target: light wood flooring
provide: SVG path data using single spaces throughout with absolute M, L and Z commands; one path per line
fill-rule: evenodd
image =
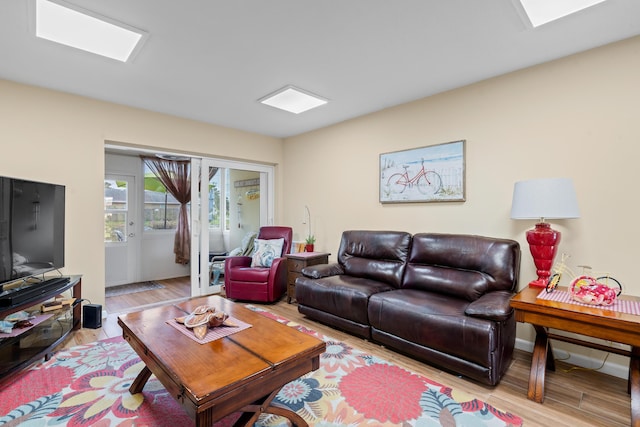
M 568 427 L 585 426 L 600 426 L 613 427 L 630 425 L 630 401 L 625 380 L 593 371 L 582 370 L 566 371 L 572 366 L 560 361 L 556 363 L 557 371 L 547 373 L 545 402 L 541 405 L 526 399 L 531 354 L 517 350 L 512 365 L 498 386 L 488 387 L 451 374 L 399 354 L 373 343 L 352 336 L 307 319 L 298 313 L 296 304 L 286 304 L 286 298 L 277 303 L 263 306 L 270 311 L 369 353 L 387 360 L 414 372 L 483 400 L 501 409 L 507 410 L 524 418 L 524 426 L 564 426 Z M 121 330 L 117 324 L 117 315 L 124 312 L 169 302 L 189 296 L 189 278 L 162 281 L 166 288 L 110 298 L 106 302 L 107 318 L 100 329 L 82 329 L 73 334 L 66 343 L 65 347 L 121 335 Z

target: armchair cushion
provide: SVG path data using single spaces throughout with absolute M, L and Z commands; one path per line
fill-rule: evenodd
M 284 238 L 280 238 L 278 239 L 265 240 L 263 239 L 255 239 L 254 243 L 255 245 L 255 250 L 252 259 L 251 267 L 271 267 L 274 259 L 279 258 L 282 254 L 282 250 L 284 243 Z

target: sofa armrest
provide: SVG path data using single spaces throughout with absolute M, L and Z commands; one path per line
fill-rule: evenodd
M 313 279 L 317 279 L 325 277 L 344 274 L 343 268 L 337 263 L 332 263 L 330 264 L 320 264 L 306 267 L 301 270 L 302 274 Z
M 484 318 L 497 321 L 503 321 L 509 318 L 513 311 L 513 310 L 509 303 L 514 293 L 507 291 L 496 291 L 485 294 L 468 305 L 465 311 L 466 315 L 474 317 Z

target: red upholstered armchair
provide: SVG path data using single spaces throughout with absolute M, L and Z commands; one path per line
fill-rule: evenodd
M 252 256 L 233 256 L 226 259 L 225 264 L 225 289 L 227 298 L 260 302 L 273 302 L 279 300 L 286 291 L 287 273 L 286 259 L 282 256 L 290 252 L 292 241 L 292 227 L 266 226 L 261 227 L 254 243 L 255 248 Z M 282 245 L 280 250 L 280 238 Z

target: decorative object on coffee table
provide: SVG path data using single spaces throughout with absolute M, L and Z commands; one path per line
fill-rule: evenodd
M 546 287 L 550 276 L 550 271 L 560 242 L 561 232 L 552 229 L 549 223 L 544 221 L 548 219 L 570 219 L 579 217 L 579 210 L 575 191 L 572 180 L 567 178 L 549 178 L 545 179 L 536 179 L 516 182 L 514 186 L 511 215 L 511 219 L 532 219 L 539 220 L 534 229 L 527 231 L 526 236 L 537 272 L 538 278 L 528 284 L 532 287 Z
M 213 328 L 221 326 L 238 327 L 238 325 L 228 320 L 229 315 L 221 311 L 216 311 L 215 307 L 204 305 L 202 306 L 198 306 L 192 313 L 185 317 L 179 317 L 175 318 L 175 321 L 182 324 L 187 328 L 191 329 L 196 337 L 201 340 L 205 337 L 209 328 Z

